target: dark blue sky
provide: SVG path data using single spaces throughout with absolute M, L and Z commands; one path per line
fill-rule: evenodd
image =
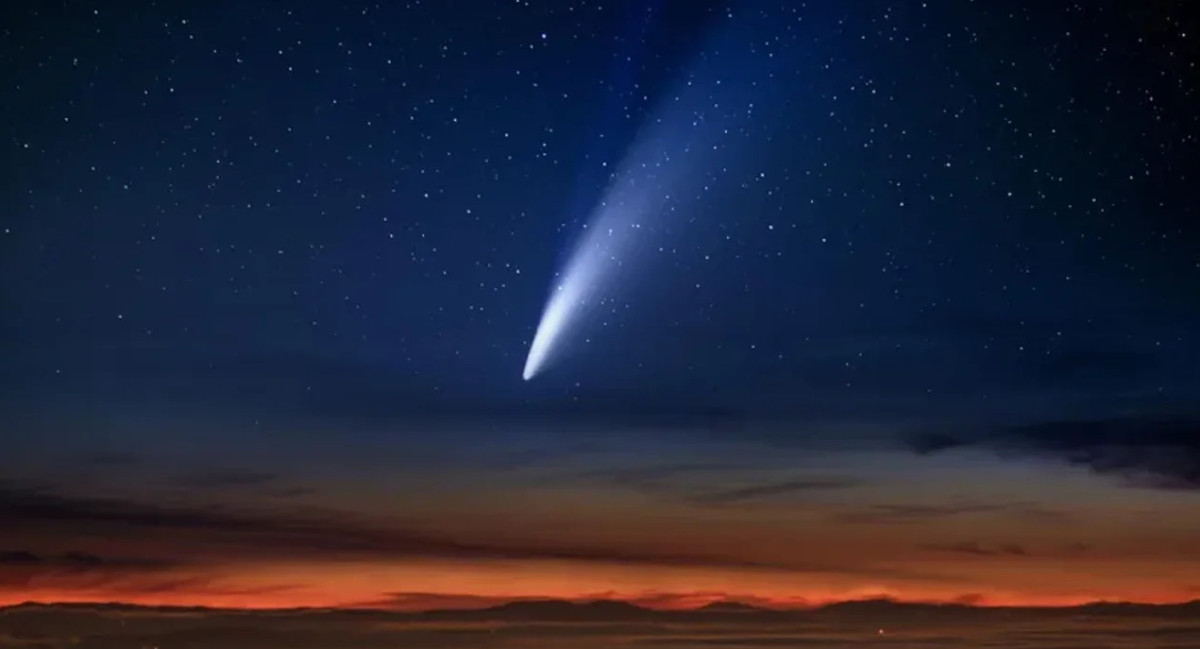
M 1059 460 L 1105 474 L 1150 473 L 1163 484 L 1200 486 L 1200 452 L 1189 436 L 1200 413 L 1200 268 L 1196 22 L 1183 2 L 809 2 L 477 2 L 17 4 L 3 9 L 0 74 L 0 430 L 0 479 L 35 478 L 66 492 L 80 487 L 76 461 L 90 453 L 176 466 L 175 450 L 208 467 L 288 464 L 302 482 L 333 446 L 345 456 L 328 473 L 345 477 L 388 453 L 448 467 L 493 448 L 492 467 L 613 444 L 650 461 L 716 461 L 707 441 L 754 440 L 775 449 L 866 439 L 858 448 L 910 456 L 981 444 Z M 706 101 L 745 102 L 753 94 L 755 114 L 733 122 L 730 151 L 687 170 L 678 210 L 649 225 L 637 271 L 610 289 L 610 311 L 586 319 L 547 372 L 525 383 L 520 370 L 549 290 L 612 173 L 655 120 L 685 120 Z M 672 99 L 689 79 L 719 89 L 680 109 Z M 1165 465 L 1144 454 L 1144 439 L 1175 451 L 1181 463 Z M 1111 463 L 1095 459 L 1100 446 L 1118 453 Z
M 1189 174 L 1194 146 L 1184 39 L 1159 15 L 1129 15 L 1104 2 L 1088 8 L 900 3 L 784 10 L 752 49 L 774 50 L 788 63 L 771 75 L 769 122 L 747 126 L 755 155 L 695 173 L 739 189 L 701 204 L 655 243 L 667 251 L 643 263 L 645 278 L 617 293 L 622 314 L 537 385 L 514 381 L 551 279 L 605 181 L 645 119 L 728 18 L 715 4 L 628 3 L 554 10 L 520 5 L 483 15 L 458 8 L 229 6 L 17 9 L 6 38 L 11 90 L 5 112 L 6 165 L 4 259 L 6 391 L 19 404 L 71 409 L 90 401 L 211 402 L 217 410 L 247 399 L 269 413 L 302 402 L 346 412 L 433 402 L 446 409 L 603 400 L 605 408 L 662 404 L 779 410 L 818 403 L 945 412 L 969 405 L 1002 411 L 1049 395 L 1065 406 L 1146 408 L 1195 395 L 1196 257 Z

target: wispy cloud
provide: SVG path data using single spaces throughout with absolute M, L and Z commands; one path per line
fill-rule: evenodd
M 1099 475 L 1117 477 L 1130 486 L 1168 490 L 1200 490 L 1200 421 L 1193 418 L 1116 418 L 1112 419 L 1069 421 L 1051 421 L 1011 427 L 975 435 L 936 433 L 915 435 L 908 439 L 909 448 L 917 454 L 935 454 L 959 448 L 974 447 L 988 449 L 1003 457 L 1035 456 L 1055 459 L 1064 463 L 1085 468 Z
M 766 481 L 762 477 L 764 473 L 776 471 L 777 467 L 741 462 L 715 462 L 684 462 L 612 467 L 553 475 L 542 480 L 556 484 L 575 484 L 594 485 L 635 491 L 696 506 L 722 506 L 783 499 L 791 496 L 849 489 L 866 484 L 863 479 L 846 476 L 788 476 Z
M 167 568 L 178 565 L 174 562 L 154 559 L 142 559 L 103 557 L 98 555 L 78 552 L 71 552 L 51 555 L 39 554 L 26 550 L 0 550 L 0 566 L 24 566 L 86 570 L 111 567 L 145 569 L 150 570 Z
M 27 550 L 0 550 L 0 589 L 20 589 L 34 586 L 66 585 L 72 588 L 85 587 L 90 588 L 122 582 L 138 581 L 147 583 L 175 579 L 164 576 L 185 566 L 182 562 L 157 558 L 118 556 L 102 556 L 90 553 L 72 552 L 57 554 L 42 554 Z
M 985 545 L 975 541 L 963 541 L 963 542 L 940 544 L 927 544 L 920 547 L 924 549 L 947 553 L 971 555 L 985 557 L 1026 557 L 1030 554 L 1022 545 L 1015 543 L 1005 543 L 994 545 Z
M 185 548 L 196 561 L 225 561 L 288 557 L 329 560 L 348 559 L 398 560 L 408 558 L 547 560 L 636 564 L 669 567 L 706 567 L 851 574 L 896 575 L 895 571 L 877 571 L 869 566 L 854 566 L 797 561 L 762 561 L 731 553 L 648 550 L 634 545 L 522 541 L 481 538 L 466 539 L 431 530 L 373 521 L 338 513 L 291 510 L 252 511 L 69 496 L 42 490 L 0 487 L 0 529 L 19 530 L 26 534 L 70 532 L 78 541 L 110 544 L 116 540 L 156 546 L 166 552 Z
M 870 524 L 881 523 L 903 523 L 963 516 L 986 515 L 1005 515 L 1047 520 L 1061 519 L 1067 515 L 1063 512 L 1043 507 L 1035 503 L 1022 501 L 995 503 L 967 502 L 932 505 L 918 504 L 877 504 L 854 510 L 839 512 L 832 515 L 836 519 L 846 522 Z
M 669 493 L 692 488 L 697 481 L 707 482 L 753 468 L 744 463 L 717 461 L 697 461 L 613 466 L 547 475 L 544 481 L 559 484 L 577 484 L 613 487 L 651 493 Z
M 818 477 L 814 478 L 788 480 L 761 483 L 733 489 L 696 494 L 691 501 L 702 504 L 730 504 L 777 498 L 783 496 L 826 491 L 850 489 L 865 484 L 862 480 L 846 477 Z

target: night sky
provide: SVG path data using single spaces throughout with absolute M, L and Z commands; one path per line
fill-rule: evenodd
M 988 603 L 1069 603 L 1102 598 L 1173 602 L 1200 597 L 1200 23 L 1186 2 L 797 2 L 681 0 L 417 0 L 382 4 L 245 2 L 13 3 L 0 22 L 0 604 L 29 599 L 258 606 L 347 605 L 418 607 L 488 603 L 516 597 L 618 597 L 669 608 L 725 598 L 784 605 L 872 595 Z M 532 381 L 521 371 L 547 300 L 597 213 L 612 214 L 628 231 L 611 275 Z M 615 205 L 611 189 L 631 182 L 646 209 Z

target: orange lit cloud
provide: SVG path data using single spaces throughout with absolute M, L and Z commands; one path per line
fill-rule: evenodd
M 1190 598 L 1178 575 L 1188 574 L 1188 528 L 1162 524 L 1153 530 L 1117 530 L 1079 510 L 1068 517 L 1055 509 L 1020 500 L 823 505 L 790 509 L 729 506 L 735 501 L 850 489 L 848 482 L 792 480 L 708 491 L 716 497 L 691 499 L 692 509 L 588 492 L 555 491 L 541 500 L 521 499 L 510 489 L 504 496 L 526 506 L 511 510 L 491 505 L 482 517 L 460 512 L 445 518 L 388 516 L 289 506 L 239 508 L 110 497 L 86 497 L 10 484 L 0 486 L 0 527 L 10 531 L 0 552 L 0 604 L 22 601 L 122 601 L 136 603 L 271 608 L 279 607 L 376 606 L 406 610 L 448 607 L 481 607 L 512 600 L 549 597 L 576 600 L 600 597 L 627 600 L 655 608 L 686 608 L 726 599 L 784 608 L 874 596 L 923 601 L 967 601 L 984 604 L 1070 604 L 1099 599 L 1174 601 Z M 256 476 L 228 474 L 227 481 L 260 483 Z M 1079 542 L 1102 534 L 1109 536 L 1104 544 Z

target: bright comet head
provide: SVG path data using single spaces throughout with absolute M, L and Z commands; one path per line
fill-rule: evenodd
M 550 312 L 554 305 L 553 301 L 547 308 L 547 312 L 539 323 L 525 363 L 522 376 L 527 381 L 533 378 L 541 368 L 545 361 L 552 343 L 556 339 L 561 328 L 562 317 L 551 317 Z M 557 311 L 562 312 L 561 307 Z
M 552 293 L 539 323 L 525 363 L 522 376 L 527 382 L 543 369 L 550 353 L 558 344 L 567 325 L 575 319 L 586 303 L 589 295 L 594 289 L 598 266 L 597 254 L 602 250 L 607 250 L 607 246 L 599 247 L 593 237 L 587 236 L 563 274 L 563 280 Z

